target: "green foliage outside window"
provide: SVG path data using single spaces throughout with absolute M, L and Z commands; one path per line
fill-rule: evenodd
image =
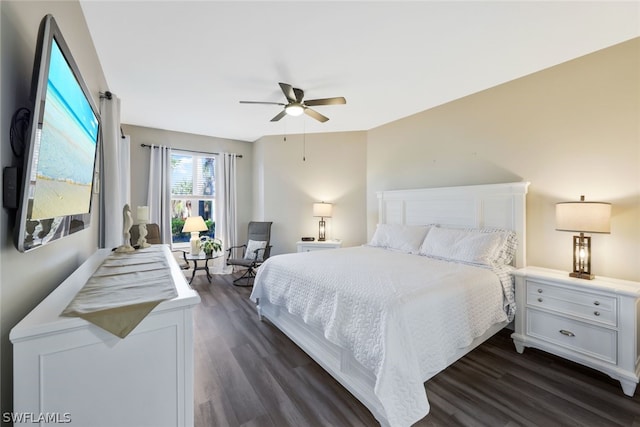
M 171 154 L 171 195 L 171 227 L 172 239 L 173 243 L 188 242 L 191 238 L 190 233 L 181 233 L 186 217 L 199 215 L 204 218 L 209 230 L 205 232 L 201 232 L 199 236 L 215 237 L 215 222 L 210 218 L 214 218 L 215 204 L 215 159 L 205 153 L 199 153 L 193 154 L 176 151 Z
M 182 181 L 176 182 L 176 183 L 172 185 L 172 194 L 179 195 L 189 195 L 193 193 L 193 183 L 189 181 L 184 180 Z
M 172 218 L 171 228 L 172 232 L 173 242 L 188 242 L 191 237 L 190 233 L 183 233 L 182 231 L 184 224 L 185 220 L 181 218 Z M 200 232 L 200 236 L 208 236 L 215 239 L 215 222 L 210 219 L 204 221 L 208 228 L 208 231 Z

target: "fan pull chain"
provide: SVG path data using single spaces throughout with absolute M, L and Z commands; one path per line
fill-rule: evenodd
M 304 118 L 303 123 L 303 162 L 307 161 L 306 160 L 306 118 Z

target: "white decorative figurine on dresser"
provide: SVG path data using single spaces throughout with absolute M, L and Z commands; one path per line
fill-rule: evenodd
M 131 237 L 130 230 L 133 224 L 133 220 L 131 214 L 130 208 L 128 204 L 125 204 L 123 208 L 123 244 L 116 248 L 115 251 L 118 253 L 130 253 L 136 250 L 130 245 L 130 241 Z
M 534 347 L 598 370 L 619 381 L 625 395 L 633 396 L 640 377 L 640 325 L 640 283 L 636 282 L 600 277 L 590 280 L 569 277 L 565 272 L 534 267 L 528 267 L 514 271 L 517 312 L 515 319 L 515 331 L 512 335 L 517 352 L 522 353 L 525 347 Z

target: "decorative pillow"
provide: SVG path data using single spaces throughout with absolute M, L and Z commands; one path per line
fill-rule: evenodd
M 369 245 L 404 252 L 404 253 L 417 254 L 421 245 L 431 226 L 412 226 L 393 224 L 378 224 L 375 232 Z
M 478 231 L 485 232 L 502 233 L 504 239 L 499 252 L 496 259 L 496 264 L 500 264 L 505 265 L 511 264 L 516 252 L 518 240 L 515 232 L 511 230 L 491 229 L 482 229 Z
M 266 248 L 267 242 L 265 241 L 260 241 L 248 240 L 247 247 L 245 252 L 244 259 L 254 260 L 255 256 L 255 250 L 262 249 Z M 257 261 L 264 261 L 264 250 L 259 250 L 258 253 Z
M 456 229 L 433 227 L 426 237 L 420 249 L 420 254 L 444 259 L 484 265 L 501 265 L 510 263 L 515 249 L 515 233 L 504 230 L 480 229 Z

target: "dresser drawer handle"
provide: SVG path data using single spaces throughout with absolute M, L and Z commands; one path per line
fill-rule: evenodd
M 537 300 L 538 302 L 542 302 L 544 300 L 542 298 L 538 298 Z
M 600 312 L 596 311 L 594 313 L 595 316 L 600 316 Z
M 566 336 L 573 337 L 576 335 L 573 332 L 565 330 L 559 330 L 560 333 Z
M 600 304 L 600 302 L 598 301 L 594 301 L 594 305 L 597 306 L 601 305 Z
M 542 293 L 544 291 L 542 289 L 538 289 L 537 291 L 538 293 Z

